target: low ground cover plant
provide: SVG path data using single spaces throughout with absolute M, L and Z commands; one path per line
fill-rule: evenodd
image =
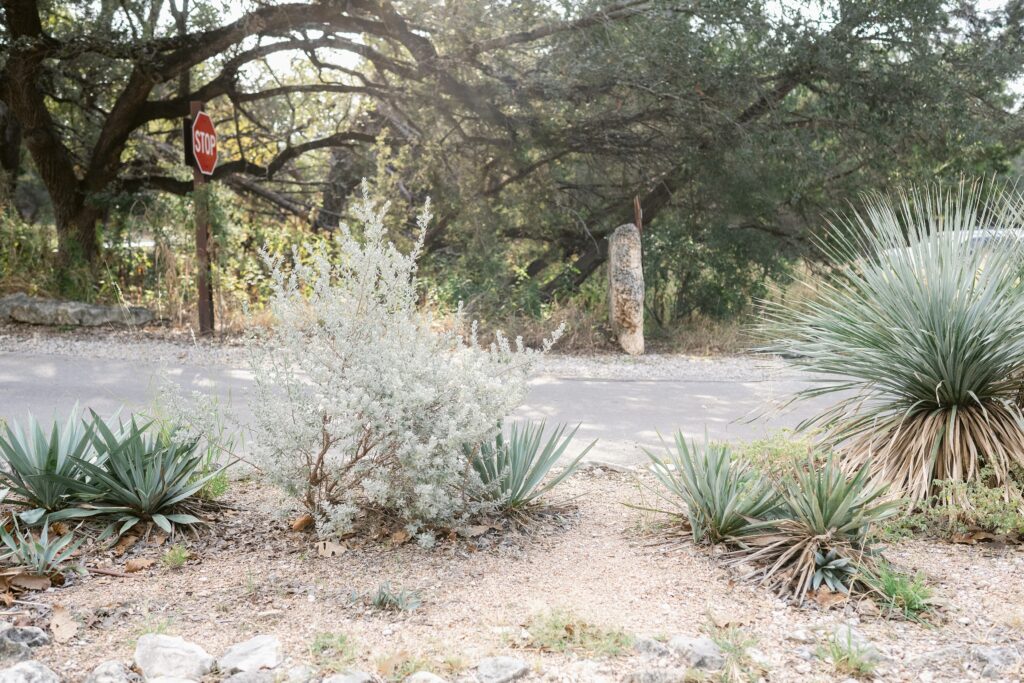
M 525 626 L 529 635 L 529 641 L 525 643 L 516 643 L 524 647 L 550 652 L 573 652 L 596 656 L 617 656 L 627 651 L 633 644 L 633 637 L 621 629 L 604 627 L 585 620 L 570 612 L 562 610 L 555 610 L 534 615 Z
M 807 298 L 767 303 L 768 322 L 762 331 L 772 339 L 766 350 L 786 355 L 821 378 L 815 386 L 802 392 L 797 398 L 833 395 L 837 404 L 802 426 L 823 429 L 822 441 L 841 450 L 850 471 L 867 466 L 874 481 L 890 485 L 890 493 L 919 503 L 933 501 L 939 481 L 977 482 L 984 467 L 990 468 L 994 485 L 1008 498 L 1012 467 L 1024 465 L 1024 416 L 1019 399 L 1024 385 L 1024 291 L 1022 241 L 1017 238 L 1024 202 L 1014 189 L 964 182 L 958 185 L 869 197 L 863 210 L 837 220 L 822 247 L 835 266 L 823 279 L 807 282 Z M 945 489 L 946 494 L 963 499 L 959 490 Z
M 475 514 L 496 509 L 509 501 L 489 497 L 466 452 L 482 454 L 495 442 L 496 426 L 524 399 L 528 374 L 537 353 L 496 332 L 488 345 L 481 342 L 477 327 L 456 314 L 454 325 L 443 329 L 420 304 L 421 294 L 416 277 L 416 264 L 429 218 L 429 206 L 419 218 L 417 236 L 409 253 L 403 253 L 387 237 L 384 220 L 389 206 L 371 199 L 366 190 L 354 210 L 359 226 L 339 228 L 334 257 L 320 249 L 308 261 L 288 263 L 280 256 L 267 256 L 272 292 L 269 307 L 273 322 L 268 332 L 253 338 L 248 348 L 256 379 L 254 458 L 260 469 L 298 499 L 314 519 L 321 538 L 351 533 L 361 516 L 381 510 L 424 545 L 432 544 L 436 528 L 457 528 Z M 541 449 L 530 472 L 544 471 L 549 458 Z M 561 332 L 556 332 L 539 350 L 546 351 Z M 515 496 L 530 498 L 534 490 L 523 489 Z

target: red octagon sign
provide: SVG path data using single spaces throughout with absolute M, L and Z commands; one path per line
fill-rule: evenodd
M 192 142 L 193 154 L 197 166 L 203 175 L 211 175 L 216 167 L 218 158 L 217 147 L 217 139 L 212 119 L 204 112 L 199 112 L 194 118 L 192 125 Z

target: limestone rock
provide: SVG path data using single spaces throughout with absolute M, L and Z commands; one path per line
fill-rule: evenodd
M 978 645 L 971 648 L 971 658 L 980 665 L 982 677 L 999 679 L 1011 674 L 1017 673 L 1024 664 L 1024 658 L 1018 650 L 1011 646 L 984 646 Z
M 838 645 L 845 647 L 851 647 L 857 649 L 861 657 L 876 664 L 885 661 L 885 658 L 874 645 L 869 642 L 862 634 L 850 625 L 846 624 L 841 624 L 832 629 L 832 636 Z
M 322 683 L 374 683 L 375 679 L 372 675 L 358 670 L 349 669 L 330 676 L 323 679 Z
M 684 659 L 690 667 L 706 670 L 719 670 L 725 666 L 725 655 L 714 641 L 707 637 L 674 636 L 668 643 L 669 648 Z
M 623 679 L 625 683 L 688 683 L 694 679 L 688 676 L 688 672 L 684 669 L 652 669 L 632 672 Z
M 22 292 L 0 298 L 0 321 L 5 320 L 29 324 L 50 325 L 99 326 L 103 325 L 140 326 L 153 321 L 154 315 L 146 308 L 91 304 L 80 302 L 55 300 L 31 297 Z
M 279 639 L 271 635 L 260 635 L 233 646 L 218 660 L 218 668 L 221 673 L 228 674 L 276 668 L 282 661 L 281 644 Z
M 403 683 L 446 683 L 445 679 L 430 672 L 424 671 L 418 671 L 405 678 Z
M 31 656 L 30 648 L 25 644 L 20 642 L 10 641 L 0 638 L 0 661 L 21 661 L 29 659 Z
M 609 298 L 609 321 L 619 344 L 626 353 L 635 355 L 644 354 L 644 303 L 645 287 L 643 278 L 641 238 L 639 230 L 632 224 L 626 224 L 617 228 L 608 239 Z
M 634 643 L 634 649 L 639 653 L 651 656 L 658 657 L 666 656 L 672 653 L 670 649 L 664 644 L 652 638 L 645 638 L 638 638 Z
M 23 661 L 11 667 L 0 670 L 0 683 L 60 683 L 60 679 L 55 673 L 45 666 L 38 662 L 32 661 Z
M 139 638 L 134 655 L 135 664 L 149 682 L 153 678 L 165 677 L 190 680 L 199 680 L 213 669 L 214 659 L 202 648 L 179 637 L 157 634 L 146 634 Z
M 478 683 L 507 683 L 518 679 L 528 674 L 531 666 L 526 662 L 518 658 L 507 656 L 497 656 L 484 659 L 476 667 Z
M 141 679 L 138 675 L 130 672 L 120 661 L 111 660 L 102 663 L 95 667 L 86 679 L 84 683 L 132 683 Z
M 50 637 L 45 631 L 37 627 L 27 626 L 25 627 L 13 627 L 0 631 L 0 640 L 22 644 L 30 648 L 39 647 L 50 643 Z
M 317 671 L 315 667 L 305 664 L 301 664 L 289 667 L 284 673 L 284 675 L 279 683 L 308 683 L 315 678 Z M 341 683 L 365 683 L 368 681 L 372 681 L 372 677 L 361 672 L 356 672 L 368 678 L 345 681 L 343 678 Z
M 246 671 L 241 671 L 223 679 L 221 683 L 275 683 L 276 677 L 273 671 L 265 669 L 260 670 Z

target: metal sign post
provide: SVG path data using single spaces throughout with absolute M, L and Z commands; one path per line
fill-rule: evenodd
M 190 135 L 185 144 L 191 147 L 191 164 L 193 169 L 195 216 L 195 235 L 197 270 L 198 318 L 200 335 L 212 334 L 214 330 L 214 315 L 210 260 L 208 247 L 209 243 L 209 215 L 208 198 L 203 186 L 209 182 L 205 176 L 212 174 L 217 162 L 216 134 L 210 117 L 203 111 L 204 102 L 192 101 Z

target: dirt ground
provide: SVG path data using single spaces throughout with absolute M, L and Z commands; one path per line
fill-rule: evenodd
M 385 540 L 355 542 L 335 556 L 320 556 L 313 534 L 290 530 L 297 513 L 277 492 L 252 480 L 234 482 L 225 499 L 232 506 L 203 538 L 183 541 L 192 556 L 182 568 L 170 568 L 160 560 L 174 540 L 157 546 L 140 542 L 120 556 L 112 550 L 86 564 L 121 572 L 132 559 L 156 559 L 152 567 L 123 576 L 94 575 L 71 578 L 65 586 L 23 596 L 4 619 L 47 625 L 50 606 L 64 606 L 80 626 L 69 642 L 44 646 L 35 657 L 69 680 L 81 680 L 94 665 L 113 658 L 130 663 L 136 639 L 145 632 L 166 632 L 197 642 L 216 657 L 232 644 L 258 634 L 276 634 L 293 662 L 332 666 L 314 651 L 318 636 L 343 634 L 352 647 L 350 663 L 367 671 L 390 671 L 400 659 L 417 659 L 421 666 L 447 676 L 489 654 L 514 654 L 533 663 L 533 680 L 622 680 L 650 665 L 637 653 L 605 658 L 579 653 L 552 653 L 515 645 L 523 624 L 549 610 L 563 610 L 586 622 L 640 636 L 701 635 L 721 625 L 742 629 L 768 661 L 767 680 L 842 680 L 829 663 L 808 654 L 834 625 L 850 621 L 887 659 L 876 675 L 883 680 L 963 680 L 978 676 L 959 664 L 970 645 L 1024 642 L 1024 553 L 1021 548 L 905 541 L 887 549 L 886 556 L 902 570 L 925 573 L 941 605 L 930 625 L 861 615 L 854 605 L 828 610 L 787 605 L 757 586 L 742 583 L 704 550 L 665 541 L 665 533 L 651 533 L 650 516 L 624 504 L 649 504 L 635 474 L 597 469 L 576 474 L 552 493 L 552 500 L 573 509 L 539 521 L 529 533 L 491 531 L 476 538 L 441 542 L 431 550 Z M 408 614 L 380 613 L 351 598 L 384 582 L 420 593 L 423 605 Z

